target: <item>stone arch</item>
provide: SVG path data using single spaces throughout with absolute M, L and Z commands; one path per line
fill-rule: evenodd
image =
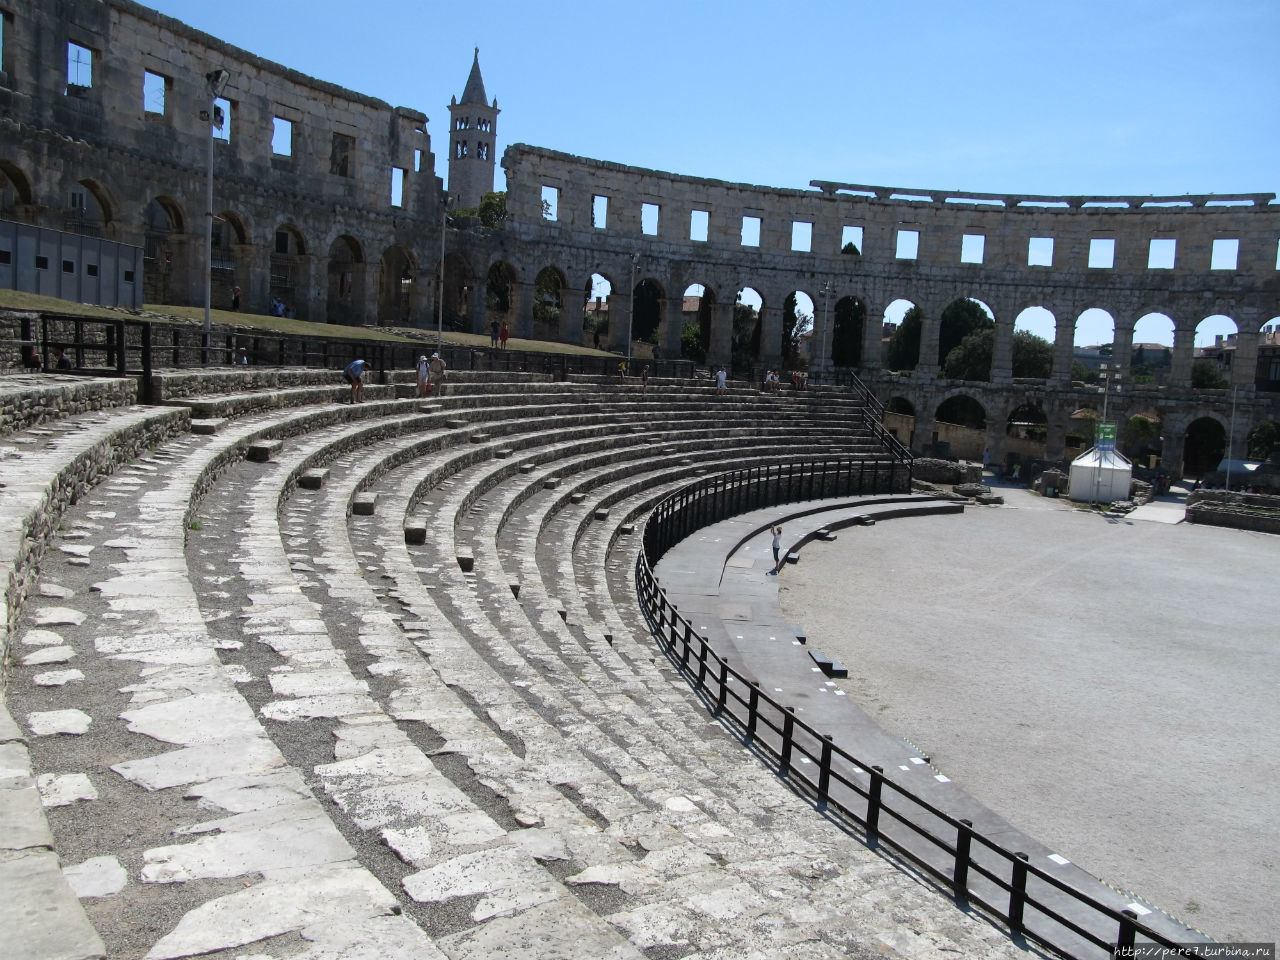
M 184 295 L 184 266 L 179 255 L 179 237 L 183 232 L 184 217 L 180 205 L 170 196 L 158 196 L 151 199 L 143 208 L 144 254 L 144 298 L 151 303 L 172 303 Z
M 779 363 L 784 370 L 806 369 L 808 365 L 816 306 L 813 296 L 805 290 L 798 288 L 788 293 L 784 299 L 781 313 L 778 346 Z
M 1121 333 L 1112 314 L 1102 307 L 1089 307 L 1078 314 L 1074 324 L 1071 372 L 1071 379 L 1088 383 L 1097 382 L 1105 364 L 1108 369 L 1114 364 L 1127 372 L 1127 357 L 1123 355 L 1128 349 L 1123 343 L 1117 343 Z M 1131 338 L 1131 331 L 1125 331 L 1126 344 Z
M 887 370 L 903 372 L 915 370 L 920 361 L 922 326 L 922 311 L 914 301 L 904 298 L 896 298 L 888 304 L 884 312 L 885 323 L 892 326 L 893 330 L 885 347 L 884 364 Z
M 995 319 L 988 306 L 972 297 L 959 297 L 947 305 L 939 314 L 938 327 L 937 360 L 940 372 L 950 365 L 951 371 L 939 374 L 947 378 L 975 381 L 990 381 L 995 340 Z M 958 362 L 952 355 L 963 343 L 965 348 L 961 356 L 967 359 Z
M 416 319 L 419 313 L 418 266 L 411 251 L 400 244 L 392 244 L 383 251 L 379 263 L 378 300 L 378 326 L 418 326 Z
M 334 239 L 329 247 L 327 265 L 327 293 L 326 316 L 329 323 L 360 325 L 364 322 L 365 282 L 365 259 L 362 247 L 356 239 L 348 234 L 341 234 Z
M 282 222 L 273 231 L 269 269 L 268 300 L 295 305 L 295 314 L 302 319 L 310 319 L 310 298 L 305 295 L 309 279 L 306 272 L 306 244 L 302 232 L 291 222 Z
M 1149 408 L 1133 412 L 1125 418 L 1119 429 L 1119 440 L 1121 452 L 1134 463 L 1143 466 L 1149 465 L 1152 457 L 1159 458 L 1162 451 L 1162 440 L 1163 426 L 1162 419 L 1156 410 Z
M 584 314 L 582 335 L 584 344 L 589 343 L 598 349 L 603 349 L 608 346 L 611 322 L 611 308 L 614 283 L 604 273 L 594 272 L 588 278 L 584 292 Z
M 1176 327 L 1171 317 L 1164 312 L 1146 312 L 1139 317 L 1133 328 L 1130 362 L 1131 381 L 1137 384 L 1167 384 L 1172 376 L 1174 335 Z
M 755 286 L 745 285 L 736 291 L 732 314 L 732 325 L 729 332 L 730 352 L 730 361 L 734 369 L 748 369 L 759 359 L 762 348 L 766 299 Z M 712 343 L 717 339 L 713 323 Z M 713 355 L 709 360 L 717 360 Z
M 1246 434 L 1246 458 L 1265 461 L 1280 457 L 1280 422 L 1274 419 L 1261 421 Z
M 212 224 L 210 262 L 210 284 L 212 304 L 221 309 L 232 309 L 234 290 L 237 286 L 247 286 L 250 268 L 244 253 L 249 233 L 244 219 L 235 211 L 225 210 L 215 216 Z M 243 289 L 241 295 L 241 307 L 246 302 Z
M 1057 339 L 1058 321 L 1054 313 L 1042 305 L 1033 305 L 1025 308 L 1015 316 L 1012 334 L 1012 346 L 1010 360 L 1010 374 L 1014 379 L 1045 381 L 1053 375 L 1054 346 Z
M 85 178 L 78 181 L 70 193 L 70 206 L 67 210 L 64 225 L 68 231 L 87 235 L 114 238 L 118 207 L 110 192 L 102 182 L 94 178 Z
M 946 392 L 936 405 L 933 418 L 933 431 L 928 448 L 936 455 L 952 456 L 972 460 L 980 460 L 986 447 L 986 437 L 988 425 L 988 413 L 984 404 L 962 388 Z
M 519 275 L 515 267 L 505 260 L 495 260 L 490 264 L 485 276 L 485 308 L 486 324 L 496 321 L 500 323 L 507 323 L 509 330 L 514 326 L 515 312 L 517 306 L 516 285 Z
M 1226 454 L 1228 438 L 1228 426 L 1215 412 L 1205 412 L 1190 421 L 1183 432 L 1182 443 L 1182 475 L 1198 478 L 1215 469 Z
M 652 346 L 656 344 L 662 313 L 662 304 L 665 298 L 665 287 L 656 279 L 651 276 L 639 279 L 632 293 L 631 317 L 630 321 L 633 356 L 635 344 L 643 342 L 645 353 L 652 357 Z
M 34 223 L 35 212 L 34 193 L 31 180 L 20 167 L 8 160 L 0 158 L 0 217 L 26 223 Z
M 862 353 L 867 317 L 867 307 L 865 302 L 855 295 L 847 295 L 836 301 L 833 311 L 830 356 L 834 367 L 857 368 L 862 365 Z
M 561 313 L 564 305 L 562 292 L 569 286 L 565 273 L 555 266 L 549 264 L 537 273 L 534 283 L 533 323 L 533 335 L 535 339 L 554 340 L 558 335 Z
M 1222 314 L 1215 314 L 1202 319 L 1195 327 L 1193 345 L 1193 362 L 1191 374 L 1191 386 L 1198 389 L 1211 388 L 1224 389 L 1230 385 L 1232 378 L 1233 360 L 1236 353 L 1239 328 L 1234 319 Z
M 466 329 L 477 282 L 476 274 L 468 258 L 460 252 L 448 251 L 444 257 L 443 285 L 438 267 L 435 278 L 435 292 L 437 297 L 432 324 L 453 329 Z
M 942 394 L 935 407 L 934 420 L 942 419 L 946 422 L 978 429 L 985 429 L 987 422 L 987 411 L 985 405 L 970 393 L 961 388 L 956 388 Z

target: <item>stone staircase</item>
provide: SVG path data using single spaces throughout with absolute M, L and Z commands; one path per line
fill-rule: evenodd
M 603 379 L 564 383 L 510 373 L 451 377 L 446 396 L 418 402 L 395 377 L 362 405 L 338 404 L 331 382 L 253 370 L 252 378 L 186 376 L 157 386 L 169 406 L 70 416 L 59 429 L 121 452 L 45 523 L 4 537 L 49 542 L 44 558 L 4 554 L 15 598 L 7 720 L 0 714 L 0 749 L 15 797 L 3 821 L 28 824 L 0 854 L 0 920 L 19 933 L 20 957 L 650 957 L 998 957 L 1024 952 L 999 932 L 826 822 L 708 715 L 650 639 L 631 587 L 640 520 L 657 500 L 704 472 L 812 457 L 874 456 L 856 400 L 820 392 L 776 397 L 651 380 L 649 392 Z M 32 477 L 68 472 L 75 445 L 36 452 L 30 429 L 8 439 Z M 22 893 L 18 864 L 39 864 L 44 900 Z M 190 417 L 221 421 L 216 432 L 178 434 Z M 148 417 L 157 418 L 149 444 L 128 439 Z M 283 441 L 261 461 L 246 455 L 263 441 Z

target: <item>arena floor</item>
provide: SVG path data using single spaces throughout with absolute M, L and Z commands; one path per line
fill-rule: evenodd
M 846 689 L 887 731 L 910 740 L 946 774 L 1014 824 L 1113 885 L 1143 895 L 1185 923 L 1221 941 L 1274 941 L 1280 929 L 1275 893 L 1280 857 L 1280 711 L 1280 630 L 1272 578 L 1280 560 L 1280 537 L 1135 519 L 1111 520 L 1012 489 L 1006 507 L 971 507 L 962 515 L 900 520 L 843 531 L 836 543 L 811 543 L 780 580 L 781 607 L 822 649 L 850 667 Z

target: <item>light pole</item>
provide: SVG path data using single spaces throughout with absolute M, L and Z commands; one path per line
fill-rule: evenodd
M 201 120 L 209 123 L 211 128 L 207 130 L 205 256 L 203 281 L 204 287 L 203 338 L 206 364 L 208 360 L 207 352 L 211 331 L 211 278 L 212 264 L 213 196 L 214 129 L 222 129 L 223 119 L 215 101 L 222 95 L 230 78 L 229 72 L 221 67 L 205 74 L 209 105 L 207 111 L 200 111 Z
M 636 276 L 640 255 L 638 251 L 631 256 L 631 280 L 627 337 L 624 369 L 629 373 L 630 367 L 632 344 L 632 334 L 634 321 L 636 288 Z
M 1225 482 L 1226 492 L 1230 493 L 1230 485 L 1232 461 L 1234 441 L 1234 429 L 1236 409 L 1236 400 L 1238 385 L 1232 388 L 1232 402 L 1229 433 L 1229 437 L 1226 454 L 1227 467 L 1226 470 Z
M 828 373 L 828 368 L 834 376 L 834 362 L 830 352 L 833 342 L 833 332 L 830 321 L 830 301 L 835 289 L 834 283 L 829 279 L 823 282 L 820 289 L 824 307 L 823 316 L 823 330 L 819 365 L 823 374 Z
M 1101 440 L 1101 432 L 1103 425 L 1107 423 L 1107 416 L 1109 396 L 1109 384 L 1113 374 L 1112 368 L 1105 363 L 1100 363 L 1100 369 L 1103 374 L 1104 384 L 1104 401 L 1102 417 L 1095 429 L 1095 451 L 1097 458 L 1097 468 L 1095 476 L 1095 493 L 1093 501 L 1096 505 L 1100 498 L 1100 487 L 1104 456 Z M 1119 380 L 1118 372 L 1113 375 Z M 1117 383 L 1117 393 L 1121 386 Z

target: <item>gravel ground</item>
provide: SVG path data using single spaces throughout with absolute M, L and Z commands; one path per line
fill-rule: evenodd
M 801 564 L 787 569 L 779 589 L 783 611 L 807 628 L 813 643 L 850 667 L 846 689 L 886 730 L 913 741 L 944 772 L 1007 819 L 1114 886 L 1143 895 L 1188 924 L 1222 941 L 1274 941 L 1280 929 L 1275 893 L 1280 862 L 1280 707 L 1280 648 L 1271 577 L 1280 558 L 1280 537 L 1213 528 L 1104 518 L 1019 491 L 1009 491 L 1009 507 L 971 508 L 959 516 L 899 520 L 842 532 L 837 542 L 806 545 Z

